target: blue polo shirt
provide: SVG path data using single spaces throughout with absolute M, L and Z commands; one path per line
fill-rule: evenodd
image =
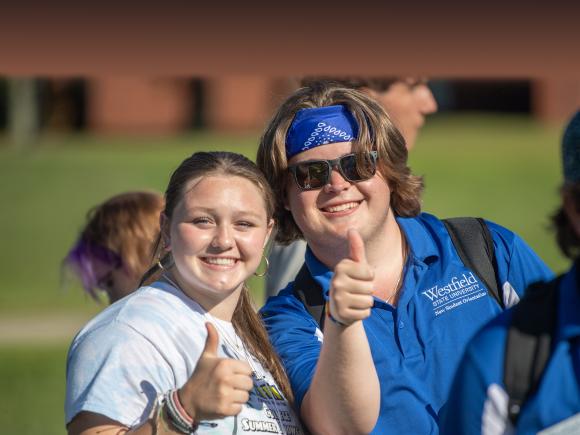
M 398 305 L 394 307 L 376 298 L 370 316 L 363 321 L 381 386 L 381 406 L 379 419 L 373 433 L 406 433 L 421 434 L 438 433 L 438 414 L 446 400 L 455 370 L 466 344 L 478 329 L 502 310 L 473 272 L 463 265 L 442 222 L 434 216 L 425 213 L 413 218 L 397 218 L 398 222 L 404 233 L 410 250 L 405 268 L 404 279 Z M 285 365 L 299 408 L 310 385 L 320 352 L 323 336 L 316 322 L 293 293 L 293 282 L 277 295 L 269 298 L 261 311 L 271 340 Z M 519 300 L 519 296 L 530 283 L 551 278 L 552 273 L 533 251 L 517 235 L 498 225 L 488 222 L 495 246 L 499 279 L 503 287 L 505 301 L 509 307 Z M 308 250 L 306 256 L 306 263 L 313 277 L 321 286 L 327 299 L 332 272 L 327 268 Z
M 507 397 L 503 380 L 503 368 L 507 335 L 512 316 L 512 310 L 508 310 L 481 330 L 468 346 L 455 378 L 449 400 L 442 413 L 441 428 L 442 433 L 457 434 L 504 433 L 505 429 L 511 427 L 507 415 Z M 521 410 L 515 434 L 535 434 L 541 430 L 560 424 L 561 433 L 580 433 L 580 330 L 580 305 L 579 284 L 577 280 L 578 266 L 574 266 L 563 278 L 558 289 L 558 301 L 556 329 L 553 340 L 553 350 L 536 393 L 526 401 Z

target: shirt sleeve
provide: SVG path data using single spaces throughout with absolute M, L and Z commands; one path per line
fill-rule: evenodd
M 89 332 L 73 342 L 67 360 L 65 415 L 67 425 L 81 410 L 101 414 L 130 427 L 138 425 L 146 420 L 159 394 L 175 383 L 171 368 L 153 344 L 129 326 L 114 320 L 109 324 Z
M 510 324 L 511 310 L 508 310 L 492 321 L 477 334 L 468 346 L 456 373 L 448 400 L 440 412 L 440 434 L 463 434 L 467 435 L 474 434 L 508 434 L 511 427 L 507 414 L 508 399 L 503 384 L 503 364 L 508 325 Z
M 520 236 L 501 226 L 491 222 L 486 222 L 489 228 L 493 238 L 495 249 L 496 260 L 498 269 L 498 278 L 502 286 L 504 302 L 506 307 L 510 307 L 516 304 L 523 295 L 527 287 L 536 282 L 553 280 L 554 274 L 540 258 Z
M 310 386 L 320 354 L 323 336 L 316 322 L 306 310 L 302 303 L 293 296 L 292 285 L 275 297 L 269 298 L 266 304 L 260 311 L 271 342 L 282 361 L 290 381 L 295 398 L 295 406 L 299 410 L 303 399 Z

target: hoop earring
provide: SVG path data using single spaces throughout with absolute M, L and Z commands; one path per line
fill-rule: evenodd
M 269 267 L 269 261 L 267 257 L 263 254 L 262 255 L 263 259 L 264 258 L 266 266 L 264 272 L 260 273 L 254 272 L 254 275 L 258 277 L 262 277 L 266 275 L 268 271 Z
M 156 264 L 159 269 L 163 271 L 167 271 L 167 269 L 170 269 L 173 265 L 173 259 L 170 253 L 166 253 L 165 255 L 159 255 Z

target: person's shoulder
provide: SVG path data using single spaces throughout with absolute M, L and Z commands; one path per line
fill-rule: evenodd
M 445 234 L 446 232 L 443 222 L 440 218 L 430 213 L 423 212 L 415 216 L 409 217 L 397 217 L 397 221 L 405 228 L 407 234 L 412 237 L 414 236 L 422 238 L 426 232 L 433 237 L 438 238 L 440 234 Z
M 274 315 L 279 312 L 285 313 L 289 312 L 302 313 L 307 313 L 304 306 L 300 300 L 299 300 L 294 291 L 294 282 L 291 282 L 275 296 L 270 296 L 260 310 L 260 315 L 263 317 Z
M 446 218 L 441 218 L 429 213 L 423 212 L 414 217 L 404 219 L 412 219 L 426 228 L 437 229 L 445 229 L 444 220 L 463 219 L 482 219 L 489 230 L 492 236 L 496 235 L 506 239 L 512 239 L 518 235 L 512 231 L 505 227 L 487 219 L 476 216 L 466 216 Z
M 485 222 L 492 236 L 496 242 L 500 240 L 507 244 L 513 245 L 515 243 L 523 242 L 523 239 L 514 231 L 506 227 L 488 219 L 484 219 Z
M 405 217 L 398 216 L 396 220 L 400 222 L 411 223 L 415 223 L 420 224 L 426 226 L 441 225 L 441 219 L 434 215 L 426 212 L 421 212 L 415 216 Z
M 497 249 L 511 251 L 514 247 L 518 248 L 520 247 L 529 249 L 523 239 L 515 232 L 493 221 L 475 216 L 471 217 L 467 216 L 464 218 L 482 219 L 488 230 Z M 413 218 L 418 223 L 428 230 L 433 235 L 443 235 L 448 236 L 447 230 L 445 229 L 444 220 L 434 215 L 427 213 L 422 213 Z
M 202 326 L 205 322 L 202 308 L 196 303 L 182 294 L 179 290 L 160 282 L 156 282 L 148 286 L 141 287 L 131 294 L 109 306 L 88 323 L 75 338 L 75 342 L 83 340 L 88 336 L 97 336 L 101 334 L 109 334 L 113 337 L 119 335 L 127 339 L 127 336 L 136 335 L 151 340 L 158 336 L 171 334 L 184 325 L 198 324 Z
M 322 337 L 322 332 L 318 323 L 294 293 L 293 283 L 291 283 L 276 296 L 270 297 L 260 311 L 261 316 L 271 342 L 274 347 L 285 362 L 288 370 L 288 361 L 295 361 L 294 357 L 298 355 L 302 358 L 310 352 L 318 353 Z
M 495 253 L 499 263 L 505 261 L 523 270 L 525 269 L 533 275 L 532 280 L 527 284 L 537 281 L 545 281 L 553 278 L 552 272 L 524 239 L 518 234 L 510 229 L 489 220 L 485 220 L 493 240 L 495 247 Z
M 204 316 L 204 311 L 202 307 L 192 299 L 188 297 L 181 291 L 164 282 L 157 281 L 149 286 L 139 288 L 134 294 L 128 296 L 126 304 L 122 308 L 119 318 L 128 323 L 138 322 L 149 324 L 153 322 L 174 323 L 176 319 L 184 316 L 196 319 L 203 320 Z
M 299 300 L 294 291 L 294 282 L 290 282 L 286 288 L 281 291 L 275 296 L 269 297 L 264 305 L 259 311 L 259 313 L 269 331 L 276 329 L 283 329 L 289 327 L 299 327 L 303 326 L 316 329 L 319 326 L 309 313 L 303 303 Z

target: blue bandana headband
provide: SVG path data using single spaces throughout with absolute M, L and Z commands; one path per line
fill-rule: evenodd
M 562 151 L 564 175 L 564 180 L 567 182 L 580 182 L 580 112 L 579 110 L 570 121 L 565 131 L 562 142 Z
M 297 112 L 287 133 L 286 138 L 286 155 L 288 159 L 299 153 L 318 146 L 332 143 L 352 141 L 358 137 L 358 124 L 348 109 L 342 105 L 333 105 L 324 107 L 303 109 Z

